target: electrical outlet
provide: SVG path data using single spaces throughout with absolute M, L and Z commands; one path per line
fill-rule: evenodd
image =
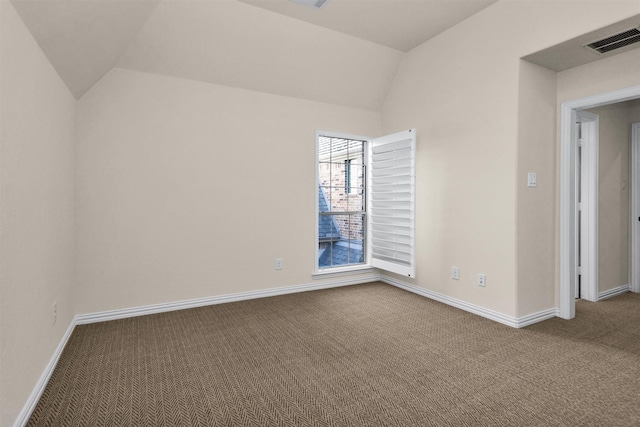
M 459 280 L 460 276 L 460 274 L 459 267 L 455 266 L 454 265 L 451 269 L 451 278 L 454 280 Z
M 486 279 L 485 274 L 484 274 L 480 273 L 482 274 L 478 274 L 478 286 L 485 287 L 486 285 Z
M 275 269 L 278 270 L 282 270 L 283 268 L 283 259 L 281 258 L 276 258 L 275 261 Z
M 55 324 L 57 319 L 57 301 L 54 301 L 53 306 L 53 319 L 52 324 Z

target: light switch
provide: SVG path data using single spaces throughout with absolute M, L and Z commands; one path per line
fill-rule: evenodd
M 536 173 L 528 173 L 528 187 L 532 187 L 533 188 L 537 187 L 537 178 Z

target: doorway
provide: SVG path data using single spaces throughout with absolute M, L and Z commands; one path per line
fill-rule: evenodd
M 586 152 L 579 153 L 577 145 L 578 115 L 581 110 L 640 98 L 640 85 L 563 103 L 561 107 L 561 155 L 560 178 L 560 299 L 559 316 L 568 320 L 575 317 L 575 300 L 577 293 L 580 262 L 583 263 L 587 254 L 588 275 L 597 278 L 597 244 L 597 209 L 597 197 L 593 197 L 593 190 L 597 188 L 597 168 L 595 186 L 589 189 L 588 194 L 582 195 L 583 184 L 577 175 L 578 163 L 578 154 L 584 156 Z M 583 214 L 579 217 L 577 213 L 579 198 L 584 203 L 584 196 L 589 198 L 589 204 L 596 207 L 590 218 L 585 219 Z M 593 173 L 580 170 L 580 176 L 592 183 L 594 178 Z M 597 286 L 593 289 L 594 295 L 589 295 L 592 282 L 588 283 L 585 297 L 597 299 Z M 580 231 L 586 219 L 587 234 L 583 235 Z M 583 242 L 583 238 L 591 239 L 588 243 Z M 585 248 L 586 254 L 581 253 L 581 247 Z M 632 195 L 637 191 L 632 187 Z M 584 276 L 580 280 L 584 285 Z M 597 151 L 595 159 L 597 165 Z

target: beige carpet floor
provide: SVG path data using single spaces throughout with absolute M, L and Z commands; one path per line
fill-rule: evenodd
M 29 426 L 487 426 L 640 426 L 640 295 L 631 293 L 596 303 L 577 301 L 577 318 L 571 321 L 554 318 L 519 331 L 381 283 L 375 283 L 218 305 L 76 327 L 30 420 Z

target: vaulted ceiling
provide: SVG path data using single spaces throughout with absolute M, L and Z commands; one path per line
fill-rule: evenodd
M 323 9 L 317 10 L 284 0 L 12 0 L 13 5 L 62 79 L 78 99 L 111 69 L 116 67 L 189 79 L 371 110 L 379 110 L 404 53 L 492 4 L 495 0 L 330 0 Z
M 13 0 L 13 5 L 55 69 L 77 99 L 116 64 L 124 51 L 128 47 L 157 5 L 158 0 L 148 1 L 43 1 Z
M 309 7 L 303 7 L 291 0 L 238 0 L 245 3 L 320 26 L 331 29 L 405 52 L 410 50 L 488 6 L 498 0 L 331 0 L 320 10 Z

